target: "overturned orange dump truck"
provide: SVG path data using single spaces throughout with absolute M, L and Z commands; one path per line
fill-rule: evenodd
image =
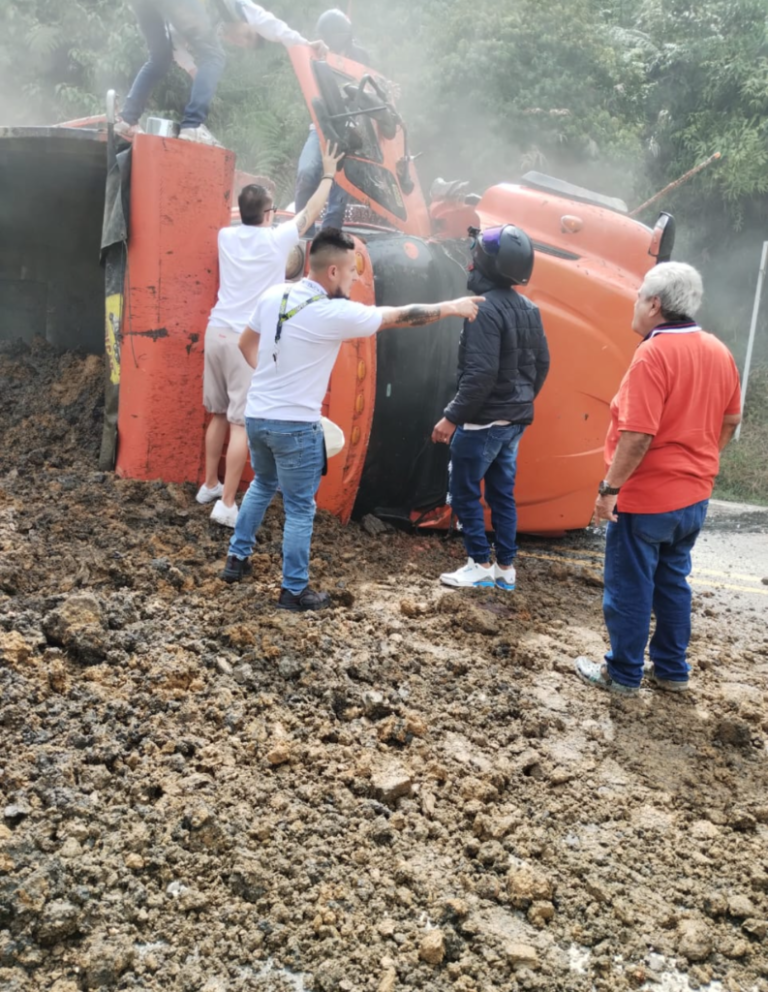
M 0 338 L 42 334 L 58 347 L 106 351 L 107 379 L 102 464 L 129 478 L 199 483 L 203 478 L 205 414 L 201 404 L 204 334 L 217 289 L 217 231 L 231 220 L 237 189 L 248 177 L 236 174 L 234 153 L 147 134 L 130 146 L 116 145 L 107 125 L 93 120 L 77 127 L 0 129 Z M 348 229 L 356 238 L 359 278 L 353 297 L 365 303 L 384 305 L 433 302 L 465 293 L 468 227 L 516 223 L 528 232 L 536 248 L 535 272 L 526 293 L 541 309 L 552 355 L 551 373 L 536 405 L 536 420 L 521 443 L 517 490 L 520 530 L 550 534 L 587 526 L 602 470 L 602 450 L 611 399 L 637 343 L 629 325 L 636 289 L 649 267 L 670 256 L 675 226 L 664 213 L 653 230 L 629 218 L 623 204 L 543 175 L 529 174 L 518 185 L 496 185 L 480 196 L 468 195 L 460 184 L 436 184 L 428 207 L 413 168 L 405 127 L 389 97 L 386 82 L 361 65 L 334 56 L 316 62 L 308 49 L 292 49 L 292 59 L 316 128 L 348 151 L 338 180 L 365 208 L 352 208 Z M 421 526 L 448 527 L 451 517 L 446 505 L 449 450 L 428 440 L 454 390 L 460 321 L 449 320 L 424 328 L 392 330 L 343 345 L 331 379 L 324 412 L 343 428 L 348 444 L 331 462 L 317 501 L 344 521 L 364 512 Z M 298 279 L 306 268 L 305 250 L 287 276 Z

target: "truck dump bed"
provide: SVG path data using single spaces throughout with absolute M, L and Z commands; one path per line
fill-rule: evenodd
M 0 340 L 19 339 L 29 342 L 34 336 L 41 336 L 59 349 L 78 349 L 98 353 L 104 350 L 104 280 L 99 261 L 107 161 L 103 136 L 96 131 L 50 127 L 0 128 Z

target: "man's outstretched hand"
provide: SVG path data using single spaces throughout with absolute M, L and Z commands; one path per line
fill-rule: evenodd
M 309 43 L 309 47 L 312 49 L 313 53 L 317 59 L 322 60 L 326 58 L 330 50 L 323 40 L 317 40 Z
M 485 297 L 465 297 L 452 301 L 452 305 L 455 311 L 455 315 L 466 319 L 472 322 L 477 317 L 479 305 L 485 301 Z
M 344 153 L 339 151 L 338 146 L 333 142 L 329 141 L 322 156 L 323 170 L 323 176 L 335 176 L 339 164 L 344 157 Z

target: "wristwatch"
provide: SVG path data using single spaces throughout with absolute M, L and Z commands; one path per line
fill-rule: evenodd
M 598 490 L 599 496 L 613 496 L 618 495 L 620 491 L 620 487 L 610 487 L 604 479 L 599 483 Z

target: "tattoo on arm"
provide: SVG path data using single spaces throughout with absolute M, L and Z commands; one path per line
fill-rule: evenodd
M 305 209 L 296 215 L 294 219 L 300 235 L 304 234 L 310 225 L 308 218 L 307 210 Z
M 440 307 L 417 306 L 405 307 L 403 311 L 403 322 L 409 326 L 419 326 L 431 323 L 439 319 L 440 315 Z
M 439 306 L 414 305 L 404 307 L 388 308 L 381 327 L 397 327 L 420 326 L 432 323 L 440 319 L 441 310 Z

